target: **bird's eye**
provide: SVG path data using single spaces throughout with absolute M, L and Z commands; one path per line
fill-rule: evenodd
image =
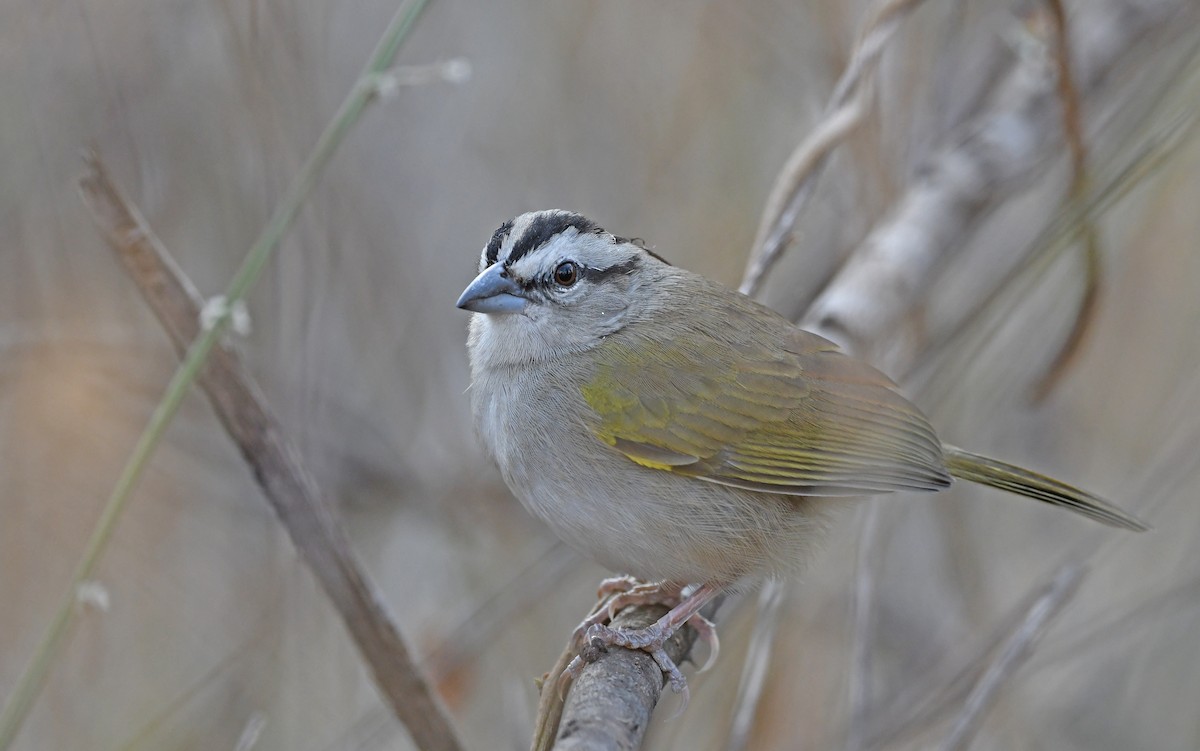
M 554 272 L 554 279 L 557 284 L 564 287 L 570 287 L 577 281 L 578 275 L 577 265 L 569 260 L 558 265 Z

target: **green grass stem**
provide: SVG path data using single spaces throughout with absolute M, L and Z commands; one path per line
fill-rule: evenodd
M 313 149 L 248 253 L 225 293 L 226 304 L 220 316 L 193 343 L 172 378 L 127 461 L 93 531 L 57 609 L 0 715 L 0 751 L 8 750 L 40 692 L 55 661 L 62 650 L 75 618 L 78 588 L 91 578 L 133 491 L 166 430 L 205 365 L 206 359 L 229 324 L 231 308 L 254 286 L 271 255 L 336 150 L 376 94 L 379 77 L 389 68 L 399 47 L 430 0 L 412 0 L 398 9 L 359 79 L 317 141 Z

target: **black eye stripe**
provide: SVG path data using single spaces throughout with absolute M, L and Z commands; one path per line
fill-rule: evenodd
M 578 272 L 580 278 L 587 279 L 594 282 L 615 276 L 620 275 L 628 274 L 634 271 L 640 265 L 640 261 L 637 257 L 633 257 L 626 261 L 603 269 L 597 269 L 577 264 Z
M 577 261 L 571 261 L 575 266 L 577 279 L 575 285 L 576 287 L 580 281 L 587 281 L 594 284 L 615 276 L 632 273 L 642 263 L 636 256 L 624 262 L 602 269 L 587 266 Z M 561 288 L 562 286 L 555 281 L 555 271 L 564 261 L 560 261 L 555 267 L 548 272 L 536 278 L 522 281 L 521 285 L 526 289 L 539 288 Z

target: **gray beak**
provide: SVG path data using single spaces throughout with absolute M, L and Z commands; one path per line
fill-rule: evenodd
M 524 295 L 524 290 L 508 276 L 502 262 L 497 262 L 484 270 L 469 284 L 455 304 L 459 308 L 474 312 L 491 314 L 500 313 L 520 313 L 530 302 Z

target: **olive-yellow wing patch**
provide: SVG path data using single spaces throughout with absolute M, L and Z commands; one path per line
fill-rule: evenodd
M 689 336 L 632 344 L 608 340 L 596 350 L 597 364 L 581 395 L 598 418 L 592 427 L 596 437 L 641 466 L 757 491 L 803 495 L 849 495 L 900 490 L 934 490 L 948 485 L 940 443 L 922 414 L 897 392 L 891 380 L 870 366 L 844 355 L 830 342 L 789 326 L 776 332 L 774 341 L 729 342 L 693 330 Z

